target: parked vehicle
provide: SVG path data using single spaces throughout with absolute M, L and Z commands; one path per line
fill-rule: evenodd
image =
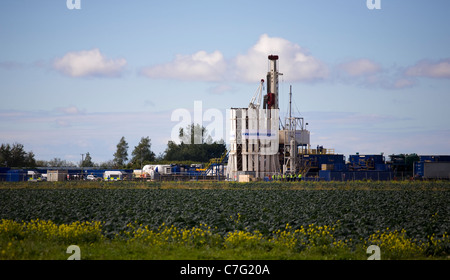
M 92 181 L 100 181 L 101 179 L 101 178 L 94 175 L 87 175 L 86 179 Z

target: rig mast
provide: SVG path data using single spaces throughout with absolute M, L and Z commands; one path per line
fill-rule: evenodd
M 283 74 L 278 72 L 277 62 L 279 57 L 276 55 L 269 55 L 268 58 L 270 63 L 267 75 L 267 94 L 263 96 L 262 108 L 260 108 L 260 103 L 264 82 L 262 79 L 258 89 L 249 104 L 248 108 L 232 108 L 230 111 L 230 143 L 227 175 L 229 179 L 241 181 L 241 177 L 244 179 L 252 178 L 259 179 L 272 176 L 283 173 L 297 173 L 299 164 L 298 147 L 309 145 L 309 132 L 303 128 L 303 118 L 298 118 L 292 117 L 291 110 L 284 129 L 280 131 L 278 77 Z

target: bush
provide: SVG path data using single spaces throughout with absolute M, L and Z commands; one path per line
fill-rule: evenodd
M 0 236 L 3 238 L 15 240 L 22 240 L 26 238 L 41 240 L 49 240 L 66 244 L 73 243 L 91 243 L 102 240 L 104 238 L 102 232 L 100 222 L 74 222 L 70 224 L 65 224 L 57 225 L 51 221 L 47 221 L 36 219 L 29 222 L 17 222 L 3 219 L 0 223 Z

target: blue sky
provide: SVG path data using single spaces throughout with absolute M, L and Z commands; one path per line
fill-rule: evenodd
M 153 151 L 158 154 L 165 150 L 173 128 L 180 122 L 170 120 L 175 110 L 183 108 L 193 113 L 194 101 L 201 101 L 203 112 L 213 108 L 224 113 L 231 107 L 246 107 L 267 71 L 267 54 L 278 54 L 280 71 L 284 74 L 280 83 L 281 117 L 286 114 L 289 86 L 293 87 L 294 111 L 309 124 L 312 146 L 323 145 L 347 156 L 358 152 L 362 154 L 396 153 L 450 154 L 450 20 L 448 16 L 450 2 L 445 0 L 381 0 L 381 9 L 368 10 L 366 0 L 226 1 L 111 1 L 80 0 L 81 9 L 68 9 L 65 0 L 19 1 L 6 0 L 0 2 L 0 143 L 23 143 L 27 151 L 34 151 L 36 159 L 50 160 L 55 157 L 78 163 L 82 153 L 89 152 L 96 163 L 112 159 L 116 144 L 123 135 L 130 146 L 129 155 L 142 137 L 150 136 Z

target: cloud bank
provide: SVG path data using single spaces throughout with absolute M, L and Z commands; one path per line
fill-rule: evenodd
M 326 78 L 328 74 L 328 69 L 326 65 L 300 46 L 282 38 L 270 37 L 266 34 L 263 34 L 256 43 L 243 55 L 239 55 L 227 61 L 219 50 L 211 53 L 202 50 L 191 55 L 177 55 L 175 59 L 169 63 L 151 66 L 142 69 L 141 73 L 150 78 L 185 80 L 216 81 L 222 81 L 230 78 L 235 81 L 244 82 L 259 82 L 261 78 L 264 78 L 267 72 L 267 56 L 270 54 L 277 54 L 283 58 L 282 63 L 282 67 L 283 71 L 290 74 L 284 78 L 291 81 L 311 81 Z
M 116 77 L 121 75 L 127 63 L 126 59 L 108 59 L 101 53 L 99 49 L 96 48 L 91 50 L 86 50 L 74 52 L 69 52 L 62 57 L 56 59 L 53 63 L 53 68 L 65 75 L 72 77 Z
M 223 79 L 226 72 L 226 64 L 223 55 L 219 50 L 212 53 L 208 53 L 205 51 L 200 51 L 192 55 L 177 55 L 176 58 L 172 62 L 145 68 L 141 70 L 142 74 L 150 78 L 176 79 L 185 80 L 217 81 L 219 81 Z
M 302 46 L 280 37 L 271 37 L 264 33 L 244 54 L 240 54 L 228 59 L 224 58 L 223 54 L 217 50 L 211 53 L 202 50 L 190 55 L 177 55 L 174 60 L 168 63 L 151 66 L 141 69 L 141 73 L 148 78 L 216 82 L 235 82 L 258 83 L 261 78 L 265 78 L 268 69 L 267 56 L 271 54 L 276 54 L 280 56 L 279 65 L 280 72 L 284 73 L 283 80 L 291 82 L 325 82 L 349 84 L 353 84 L 364 87 L 390 89 L 402 89 L 417 86 L 419 77 L 450 79 L 450 59 L 443 59 L 438 61 L 422 60 L 409 67 L 400 67 L 396 66 L 384 67 L 379 63 L 369 58 L 356 58 L 332 65 L 323 61 L 312 54 Z
M 140 74 L 151 79 L 164 79 L 190 81 L 217 82 L 226 83 L 219 86 L 214 87 L 212 91 L 217 94 L 230 88 L 229 82 L 257 83 L 265 77 L 268 69 L 267 56 L 271 54 L 280 55 L 279 69 L 283 74 L 283 80 L 291 82 L 336 82 L 346 84 L 354 84 L 366 87 L 390 89 L 403 89 L 418 85 L 418 78 L 450 79 L 450 57 L 435 61 L 427 59 L 419 61 L 411 66 L 405 67 L 392 66 L 386 68 L 379 63 L 369 58 L 355 58 L 332 65 L 323 61 L 312 54 L 302 46 L 280 37 L 271 37 L 264 33 L 245 53 L 226 59 L 220 50 L 209 52 L 201 50 L 191 54 L 178 54 L 171 62 L 140 68 Z M 53 61 L 52 68 L 69 77 L 120 77 L 123 73 L 127 64 L 126 58 L 111 59 L 102 54 L 99 49 L 95 49 L 69 52 Z M 11 70 L 24 66 L 10 61 L 4 61 L 0 63 L 0 68 Z

